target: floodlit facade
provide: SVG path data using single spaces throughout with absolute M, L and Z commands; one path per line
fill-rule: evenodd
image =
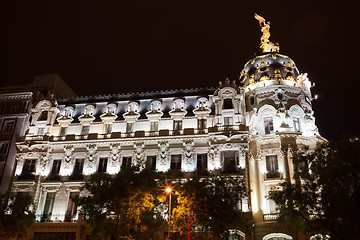
M 205 88 L 97 96 L 91 96 L 57 99 L 46 99 L 36 102 L 31 109 L 31 113 L 28 132 L 17 144 L 15 179 L 12 188 L 16 193 L 30 193 L 34 198 L 37 222 L 32 229 L 31 235 L 41 236 L 47 227 L 51 228 L 51 232 L 58 232 L 70 239 L 85 239 L 87 233 L 76 222 L 78 218 L 77 208 L 71 198 L 87 194 L 79 190 L 82 185 L 95 171 L 116 174 L 125 166 L 137 164 L 161 172 L 172 170 L 181 171 L 185 177 L 194 174 L 206 177 L 210 174 L 228 174 L 245 177 L 250 195 L 239 204 L 243 211 L 253 213 L 254 227 L 252 234 L 246 235 L 246 239 L 292 239 L 291 236 L 271 228 L 269 224 L 276 222 L 277 214 L 275 203 L 267 198 L 270 190 L 275 189 L 282 180 L 293 182 L 292 150 L 308 146 L 311 150 L 324 141 L 317 129 L 311 103 L 313 98 L 310 89 L 312 85 L 306 74 L 300 73 L 292 59 L 278 52 L 278 47 L 264 45 L 263 51 L 248 62 L 240 73 L 240 80 L 232 81 L 227 79 L 219 84 Z M 244 239 L 245 235 L 241 233 L 238 239 Z

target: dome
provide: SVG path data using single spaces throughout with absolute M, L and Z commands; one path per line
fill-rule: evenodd
M 245 86 L 262 81 L 271 80 L 285 80 L 296 81 L 299 74 L 299 72 L 295 65 L 294 61 L 287 56 L 275 52 L 271 52 L 258 55 L 246 63 L 240 75 L 239 81 Z

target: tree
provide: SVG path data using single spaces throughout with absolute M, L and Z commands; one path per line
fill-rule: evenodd
M 299 230 L 305 233 L 328 233 L 332 239 L 357 239 L 360 235 L 359 221 L 360 211 L 360 143 L 359 138 L 343 138 L 342 140 L 326 143 L 314 151 L 304 150 L 300 150 L 293 155 L 295 184 L 284 182 L 280 191 L 274 191 L 270 193 L 270 198 L 276 202 L 279 210 L 279 222 L 291 232 Z
M 124 239 L 152 239 L 155 232 L 163 222 L 161 212 L 156 210 L 162 203 L 156 198 L 159 192 L 154 174 L 148 170 L 138 171 L 138 168 L 134 167 L 121 170 L 115 177 L 105 174 L 96 174 L 92 175 L 90 180 L 85 183 L 84 190 L 88 191 L 89 195 L 85 197 L 81 197 L 75 200 L 80 208 L 80 213 L 84 218 L 93 228 L 93 234 L 100 239 L 109 239 L 113 240 Z
M 238 207 L 239 202 L 247 195 L 245 182 L 242 177 L 220 176 L 213 176 L 206 178 L 198 178 L 188 179 L 177 192 L 177 203 L 172 214 L 174 221 L 174 227 L 173 231 L 178 231 L 184 234 L 189 231 L 189 226 L 193 225 L 196 230 L 201 232 L 205 239 L 228 239 L 228 230 L 231 228 L 241 229 L 246 232 L 247 227 L 247 223 L 245 215 Z
M 17 237 L 18 235 L 22 235 L 26 234 L 27 229 L 32 225 L 35 219 L 35 215 L 32 209 L 32 205 L 33 199 L 29 194 L 25 194 L 19 193 L 16 195 L 11 195 L 9 193 L 0 195 L 0 239 L 11 239 Z

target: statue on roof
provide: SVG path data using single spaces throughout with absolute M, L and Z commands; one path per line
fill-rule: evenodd
M 279 52 L 279 46 L 276 45 L 269 40 L 270 36 L 270 24 L 269 20 L 267 23 L 266 20 L 264 18 L 259 15 L 255 13 L 254 18 L 259 21 L 259 24 L 261 28 L 261 32 L 264 34 L 261 36 L 261 40 L 260 47 L 263 53 L 264 52 Z

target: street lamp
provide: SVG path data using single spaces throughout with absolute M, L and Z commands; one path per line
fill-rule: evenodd
M 171 218 L 171 194 L 172 190 L 171 187 L 168 187 L 165 189 L 166 191 L 169 195 L 169 206 L 168 221 L 168 239 L 170 240 L 170 232 L 171 222 L 170 224 Z

